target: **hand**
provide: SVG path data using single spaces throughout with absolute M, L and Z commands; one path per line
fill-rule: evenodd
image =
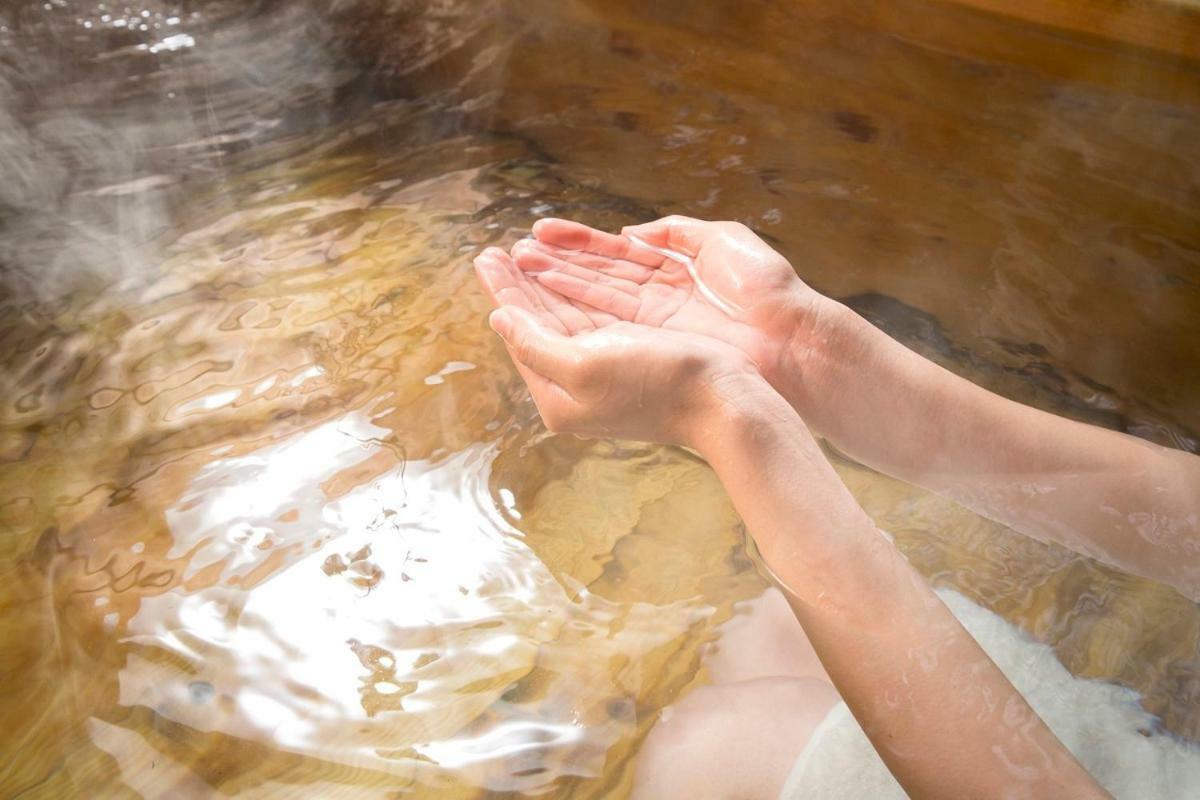
M 501 249 L 489 248 L 475 260 L 476 270 L 497 307 L 489 323 L 504 340 L 549 430 L 700 447 L 708 423 L 716 416 L 770 391 L 744 353 L 716 340 L 625 321 L 603 311 L 576 306 L 547 287 L 531 281 Z
M 708 222 L 673 215 L 644 225 L 626 226 L 619 237 L 577 223 L 558 219 L 542 219 L 532 228 L 537 241 L 517 242 L 512 251 L 518 268 L 535 276 L 542 285 L 575 302 L 578 307 L 602 311 L 618 319 L 654 327 L 702 334 L 728 343 L 745 353 L 773 385 L 795 376 L 805 365 L 792 363 L 794 354 L 814 351 L 814 346 L 831 338 L 831 330 L 843 316 L 844 307 L 810 289 L 798 277 L 789 263 L 745 226 L 734 222 Z M 666 255 L 663 250 L 678 253 L 682 260 Z

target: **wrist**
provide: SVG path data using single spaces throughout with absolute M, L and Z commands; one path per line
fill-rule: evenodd
M 796 303 L 788 312 L 778 348 L 778 356 L 764 373 L 768 381 L 813 428 L 826 436 L 837 427 L 838 411 L 848 399 L 862 395 L 862 382 L 878 384 L 881 376 L 870 368 L 890 339 L 846 305 L 812 291 L 811 297 Z
M 731 381 L 739 387 L 735 400 L 715 404 L 693 429 L 690 446 L 710 464 L 738 506 L 763 559 L 781 585 L 792 587 L 812 586 L 824 574 L 835 574 L 834 566 L 849 553 L 857 554 L 878 546 L 876 527 L 841 481 L 803 420 L 785 399 L 759 377 L 758 382 Z M 748 495 L 772 503 L 785 498 L 791 512 L 788 525 L 762 524 L 763 518 L 746 507 Z
M 698 452 L 707 460 L 712 461 L 729 442 L 743 441 L 749 436 L 761 436 L 764 432 L 788 425 L 803 424 L 789 403 L 757 372 L 747 372 L 719 376 L 708 384 L 705 399 L 688 426 L 685 444 Z

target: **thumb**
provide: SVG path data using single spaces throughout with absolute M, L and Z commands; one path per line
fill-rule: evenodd
M 514 359 L 538 374 L 559 383 L 568 382 L 577 365 L 576 348 L 569 338 L 547 327 L 525 310 L 510 306 L 504 306 L 493 311 L 489 318 L 489 324 L 504 341 Z
M 622 227 L 622 235 L 634 236 L 653 246 L 673 250 L 693 257 L 697 255 L 707 235 L 707 229 L 712 223 L 680 215 L 672 215 L 652 222 Z

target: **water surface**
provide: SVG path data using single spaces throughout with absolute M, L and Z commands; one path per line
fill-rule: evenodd
M 1195 452 L 1200 424 L 1200 195 L 1200 85 L 1195 64 L 926 1 L 832 10 L 821 4 L 603 2 L 166 4 L 18 3 L 4 13 L 0 259 L 0 461 L 0 795 L 21 797 L 132 796 L 619 796 L 627 790 L 638 745 L 660 710 L 706 678 L 700 658 L 719 624 L 767 586 L 746 552 L 739 522 L 707 466 L 679 450 L 548 435 L 493 334 L 468 262 L 484 246 L 510 244 L 546 213 L 612 226 L 673 212 L 745 220 L 789 256 L 804 278 L 955 371 L 1026 402 Z M 960 589 L 1052 645 L 1071 672 L 1134 686 L 1168 731 L 1200 741 L 1200 612 L 1174 591 L 1023 538 L 928 495 L 838 459 L 850 487 L 928 577 Z

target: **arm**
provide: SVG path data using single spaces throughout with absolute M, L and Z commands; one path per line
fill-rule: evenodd
M 769 388 L 748 383 L 736 391 L 738 402 L 726 402 L 701 424 L 695 445 L 716 470 L 772 570 L 789 590 L 791 605 L 838 690 L 894 776 L 911 796 L 925 798 L 998 797 L 1100 798 L 1108 796 L 1067 751 L 899 552 L 875 527 L 840 482 L 795 411 Z
M 957 377 L 900 345 L 841 304 L 816 292 L 799 280 L 790 264 L 743 225 L 670 217 L 611 235 L 563 220 L 543 220 L 533 229 L 539 241 L 514 250 L 518 264 L 564 295 L 617 317 L 720 339 L 743 351 L 812 428 L 840 450 L 867 465 L 954 498 L 973 509 L 1038 539 L 1053 541 L 1138 574 L 1169 583 L 1190 597 L 1200 598 L 1200 458 L 1121 434 L 1060 418 L 1005 399 Z M 728 303 L 707 302 L 715 294 Z
M 548 428 L 557 431 L 689 445 L 712 463 L 769 565 L 791 591 L 794 610 L 833 681 L 890 770 L 909 793 L 922 798 L 1007 797 L 1102 798 L 1108 796 L 1053 735 L 928 586 L 873 524 L 841 483 L 796 412 L 767 383 L 743 352 L 713 339 L 599 316 L 574 322 L 553 293 L 525 279 L 501 252 L 488 250 L 476 262 L 482 281 L 500 308 L 490 317 L 527 383 Z
M 951 373 L 900 345 L 845 307 L 825 299 L 823 327 L 814 335 L 813 323 L 797 317 L 794 330 L 806 332 L 788 342 L 772 381 L 813 427 L 847 455 L 884 472 L 951 497 L 982 514 L 1042 540 L 1053 541 L 1103 561 L 1172 585 L 1191 597 L 1200 596 L 1200 458 L 1158 446 L 1131 436 L 1069 420 L 1002 398 Z

